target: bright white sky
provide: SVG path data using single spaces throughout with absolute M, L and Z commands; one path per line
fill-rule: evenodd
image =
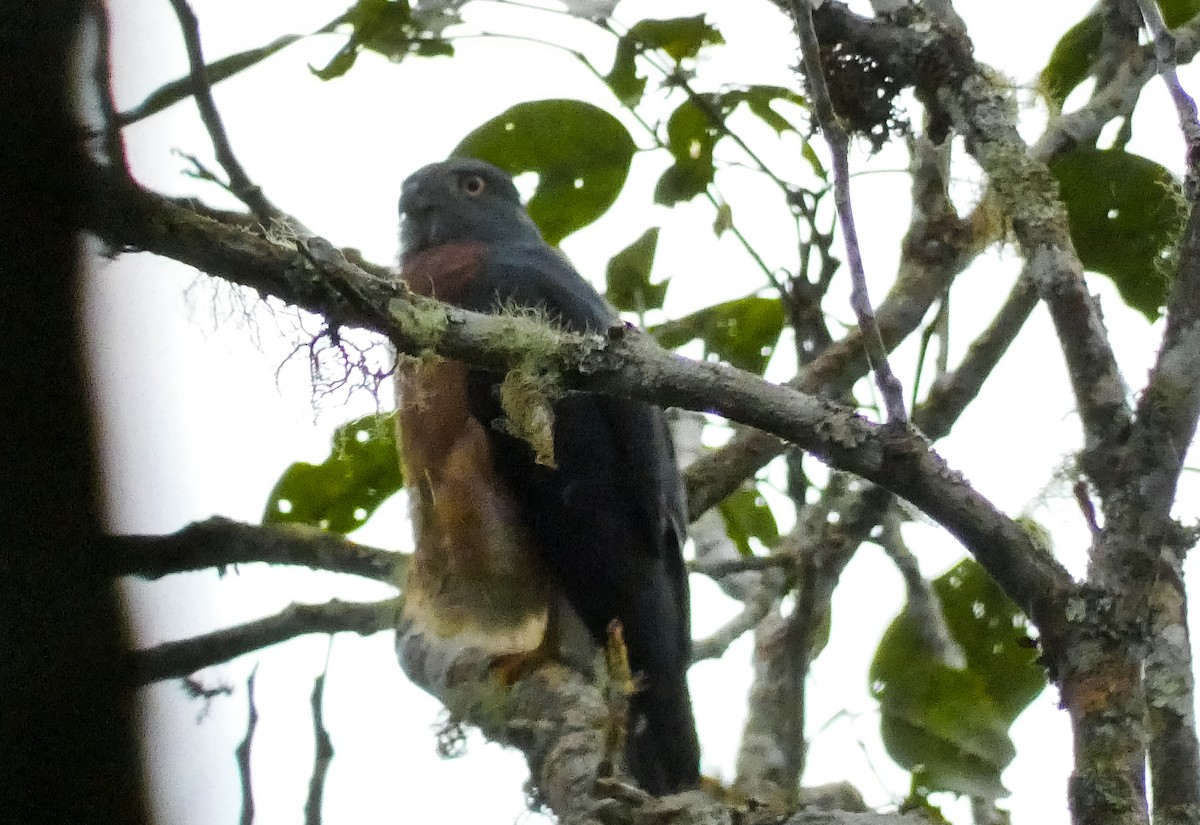
M 170 532 L 215 513 L 254 522 L 281 470 L 295 460 L 323 461 L 333 427 L 375 407 L 369 398 L 312 406 L 306 364 L 297 358 L 279 369 L 298 339 L 293 314 L 255 309 L 249 322 L 231 292 L 179 264 L 144 255 L 97 263 L 87 289 L 86 313 L 104 454 L 107 504 L 112 529 L 124 532 Z M 330 654 L 325 709 L 337 753 L 326 788 L 326 822 L 423 821 L 509 823 L 523 814 L 521 757 L 473 737 L 467 758 L 443 762 L 434 755 L 433 728 L 441 708 L 399 672 L 387 633 L 368 639 L 307 637 L 202 673 L 202 682 L 232 684 L 235 696 L 215 701 L 206 714 L 173 682 L 144 690 L 146 749 L 158 821 L 178 825 L 236 822 L 240 801 L 233 751 L 245 731 L 245 677 L 257 663 L 260 720 L 253 758 L 257 822 L 273 825 L 300 819 L 313 754 L 308 692 Z M 277 204 L 338 245 L 355 246 L 376 263 L 395 259 L 398 184 L 411 170 L 444 156 L 471 129 L 515 102 L 550 97 L 580 97 L 609 107 L 610 95 L 573 58 L 549 47 L 481 39 L 462 41 L 455 59 L 412 60 L 396 66 L 367 53 L 346 78 L 324 84 L 305 68 L 323 65 L 344 41 L 330 36 L 306 40 L 217 88 L 216 97 L 235 148 L 246 169 Z M 1052 478 L 1080 439 L 1046 313 L 1039 310 L 979 400 L 939 450 L 1010 514 L 1031 514 L 1052 530 L 1063 562 L 1082 572 L 1086 532 L 1076 508 Z M 884 755 L 864 674 L 880 633 L 902 604 L 902 583 L 880 550 L 864 545 L 836 596 L 832 638 L 811 672 L 809 784 L 850 778 L 875 806 L 903 797 L 908 777 Z M 666 309 L 678 314 L 761 287 L 757 270 L 734 242 L 694 230 L 712 223 L 708 206 L 650 207 L 650 193 L 665 158 L 639 155 L 623 198 L 609 215 L 563 244 L 584 275 L 601 283 L 606 260 L 651 225 L 662 225 L 657 277 L 676 276 Z M 130 586 L 126 593 L 141 645 L 182 638 L 275 612 L 293 601 L 381 598 L 389 588 L 327 574 L 249 566 L 220 577 L 213 572 Z M 693 14 L 706 7 L 729 43 L 703 65 L 703 78 L 790 85 L 796 55 L 789 24 L 766 3 L 627 2 L 618 7 L 619 22 Z M 1065 781 L 1070 765 L 1069 727 L 1049 691 L 1016 723 L 1019 756 L 1005 776 L 1017 825 L 1066 823 Z M 1086 12 L 1090 2 L 959 3 L 983 60 L 1028 86 L 1060 33 Z M 166 0 L 111 0 L 117 104 L 126 109 L 187 69 L 177 24 Z M 195 0 L 209 60 L 320 27 L 350 0 L 258 0 L 254 4 Z M 212 204 L 235 206 L 224 193 L 183 176 L 187 164 L 173 150 L 195 154 L 217 169 L 193 106 L 183 103 L 127 130 L 135 176 L 160 192 L 199 194 Z M 749 678 L 747 637 L 720 661 L 698 664 L 691 675 L 706 772 L 730 779 Z M 889 150 L 854 167 L 879 173 L 856 177 L 854 188 L 868 271 L 879 295 L 889 284 L 908 212 L 904 157 Z M 954 292 L 954 357 L 998 305 L 1020 264 L 1013 250 L 1001 250 L 960 278 Z M 735 173 L 719 179 L 739 225 L 770 262 L 790 261 L 790 236 L 779 226 L 770 193 Z M 468 18 L 488 29 L 568 40 L 607 69 L 612 47 L 587 26 L 481 2 Z M 1094 277 L 1131 386 L 1142 383 L 1159 331 L 1122 306 L 1105 280 Z M 1130 148 L 1177 169 L 1183 146 L 1158 83 L 1145 94 Z M 395 497 L 354 538 L 383 547 L 410 548 L 403 496 Z M 962 557 L 957 543 L 919 524 L 906 534 L 925 571 L 934 576 Z M 694 633 L 703 637 L 737 609 L 706 580 L 694 577 Z M 781 169 L 799 168 L 798 142 L 770 142 L 762 152 Z M 911 378 L 915 351 L 906 346 L 893 362 L 902 378 Z M 1190 474 L 1180 501 L 1200 500 L 1200 476 Z M 1035 137 L 1044 116 L 1030 109 L 1027 138 Z M 976 184 L 964 177 L 959 195 L 969 204 Z M 1200 74 L 1187 70 L 1184 84 L 1200 90 Z M 787 377 L 782 361 L 770 374 Z

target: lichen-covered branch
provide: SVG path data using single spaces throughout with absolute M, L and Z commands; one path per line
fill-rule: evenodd
M 533 352 L 546 373 L 561 376 L 565 387 L 637 397 L 659 405 L 712 411 L 791 441 L 835 467 L 863 476 L 909 499 L 956 535 L 1030 615 L 1052 627 L 1059 622 L 1058 591 L 1070 581 L 1063 570 L 1033 545 L 1023 531 L 945 465 L 916 430 L 880 429 L 843 407 L 719 364 L 691 361 L 660 349 L 646 334 L 616 326 L 605 336 L 582 336 L 553 331 L 527 318 L 471 313 L 410 294 L 396 283 L 374 279 L 349 263 L 335 250 L 310 244 L 306 254 L 200 216 L 161 197 L 122 185 L 100 175 L 94 183 L 94 194 L 104 196 L 90 205 L 92 229 L 115 247 L 155 251 L 323 315 L 332 323 L 351 324 L 386 334 L 402 352 L 433 352 L 497 370 L 530 358 Z
M 1188 633 L 1182 560 L 1193 540 L 1170 518 L 1180 473 L 1189 448 L 1194 442 L 1200 409 L 1200 212 L 1193 201 L 1180 250 L 1179 265 L 1168 299 L 1166 332 L 1146 389 L 1139 398 L 1127 459 L 1132 480 L 1119 512 L 1120 518 L 1107 525 L 1104 537 L 1112 578 L 1120 582 L 1128 600 L 1149 613 L 1145 681 L 1150 739 L 1149 750 L 1155 821 L 1193 823 L 1200 814 L 1200 745 L 1196 729 L 1194 672 Z M 1139 613 L 1128 618 L 1137 622 Z

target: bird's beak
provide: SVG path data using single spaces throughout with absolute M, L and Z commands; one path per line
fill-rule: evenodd
M 413 251 L 436 245 L 438 229 L 433 213 L 433 205 L 428 196 L 418 190 L 404 194 L 400 202 L 400 214 L 401 222 L 400 233 L 402 251 Z

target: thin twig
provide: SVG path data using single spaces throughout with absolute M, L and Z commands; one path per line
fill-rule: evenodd
M 271 203 L 258 185 L 251 180 L 237 159 L 214 101 L 202 50 L 198 20 L 187 0 L 170 0 L 179 20 L 188 55 L 194 97 L 203 123 L 211 139 L 216 157 L 228 175 L 230 191 L 246 204 L 266 228 L 279 223 L 303 230 L 302 226 Z
M 313 724 L 315 745 L 313 769 L 310 778 L 308 795 L 305 804 L 305 825 L 320 825 L 322 817 L 324 788 L 330 765 L 334 756 L 334 750 L 330 734 L 324 723 L 323 706 L 325 685 L 329 670 L 329 663 L 333 640 L 331 635 L 322 673 L 315 679 L 310 699 L 310 706 Z
M 256 706 L 254 692 L 257 669 L 256 663 L 247 680 L 248 713 L 246 733 L 236 749 L 235 754 L 240 779 L 242 794 L 242 806 L 240 820 L 241 825 L 252 825 L 255 813 L 251 775 L 251 748 L 258 721 L 258 711 Z
M 759 598 L 750 600 L 741 612 L 720 628 L 702 639 L 696 640 L 693 645 L 692 663 L 710 659 L 720 658 L 733 643 L 758 625 L 769 612 L 776 602 L 767 596 L 764 588 L 759 588 Z
M 883 527 L 879 543 L 902 576 L 906 589 L 906 610 L 913 620 L 913 625 L 925 650 L 940 662 L 954 668 L 965 667 L 965 655 L 952 636 L 943 613 L 940 601 L 931 584 L 921 573 L 917 559 L 909 549 L 902 535 L 903 514 L 898 507 L 890 507 L 882 522 Z
M 865 351 L 884 402 L 888 421 L 897 424 L 906 423 L 908 419 L 903 396 L 903 388 L 888 364 L 887 352 L 869 296 L 849 188 L 849 138 L 836 114 L 824 76 L 819 43 L 814 26 L 810 0 L 797 0 L 791 5 L 795 27 L 799 38 L 814 111 L 822 132 L 830 149 L 835 182 L 835 203 L 841 224 L 852 282 L 851 304 L 864 336 Z
M 914 409 L 913 418 L 915 424 L 929 437 L 935 440 L 946 436 L 966 407 L 978 394 L 1000 359 L 1008 350 L 1036 306 L 1038 298 L 1036 290 L 1027 274 L 1022 273 L 991 322 L 970 345 L 962 360 L 955 370 L 937 378 L 922 404 Z
M 1167 26 L 1161 10 L 1156 0 L 1138 0 L 1143 19 L 1154 41 L 1158 72 L 1166 85 L 1177 112 L 1180 126 L 1186 143 L 1189 184 L 1193 189 L 1197 184 L 1196 167 L 1200 160 L 1200 122 L 1197 118 L 1196 101 L 1183 89 L 1177 73 L 1178 57 L 1175 38 Z
M 202 668 L 225 662 L 247 653 L 304 635 L 315 633 L 353 632 L 365 636 L 393 628 L 399 599 L 390 599 L 371 603 L 355 603 L 333 600 L 324 604 L 293 604 L 275 615 L 218 631 L 137 651 L 132 654 L 131 670 L 133 679 L 139 684 L 186 676 Z
M 752 556 L 703 562 L 688 562 L 688 568 L 689 572 L 697 573 L 715 579 L 742 572 L 767 570 L 787 567 L 794 564 L 794 559 L 781 555 L 772 555 L 768 556 Z
M 194 523 L 171 535 L 123 535 L 106 537 L 106 557 L 113 575 L 131 575 L 146 579 L 157 579 L 167 575 L 252 563 L 301 565 L 315 569 L 356 575 L 390 584 L 402 584 L 409 555 L 356 544 L 339 535 L 301 525 L 273 527 L 247 524 L 215 516 L 205 521 Z

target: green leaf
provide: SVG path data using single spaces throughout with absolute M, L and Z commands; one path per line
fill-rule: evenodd
M 727 534 L 737 547 L 740 554 L 745 557 L 753 556 L 754 552 L 750 542 L 750 538 L 756 538 L 767 547 L 773 547 L 779 540 L 778 526 L 771 510 L 755 485 L 741 487 L 717 505 L 724 520 Z
M 583 101 L 554 99 L 517 104 L 469 133 L 452 152 L 454 156 L 478 158 L 492 163 L 515 175 L 530 172 L 538 174 L 538 187 L 526 207 L 548 242 L 557 245 L 566 235 L 594 221 L 612 205 L 624 184 L 636 146 L 623 124 L 608 112 Z
M 961 670 L 949 666 L 927 646 L 915 615 L 907 609 L 891 623 L 877 649 L 870 671 L 872 691 L 880 703 L 882 736 L 889 753 L 898 764 L 913 771 L 914 781 L 931 791 L 944 790 L 992 798 L 1008 795 L 999 777 L 1016 753 L 1007 732 L 1014 719 L 1045 688 L 1046 680 L 1025 635 L 1026 622 L 1017 609 L 976 562 L 968 558 L 932 583 L 950 634 L 967 662 Z
M 783 308 L 777 299 L 751 296 L 709 307 L 687 316 L 653 327 L 649 330 L 663 347 L 676 348 L 696 339 L 701 339 L 705 345 L 705 355 L 714 354 L 736 367 L 761 375 L 774 349 L 784 324 Z
M 1058 181 L 1062 200 L 1067 207 L 1071 236 L 1085 268 L 1111 277 L 1125 303 L 1153 322 L 1166 298 L 1169 273 L 1173 267 L 1176 245 L 1182 231 L 1185 209 L 1179 184 L 1165 168 L 1146 158 L 1118 150 L 1077 149 L 1057 157 L 1049 165 Z
M 704 192 L 714 176 L 713 151 L 718 134 L 712 123 L 709 115 L 694 101 L 689 99 L 683 103 L 672 113 L 667 125 L 667 147 L 675 159 L 674 164 L 665 171 L 658 182 L 655 191 L 655 202 L 669 205 L 688 200 Z
M 608 264 L 606 276 L 606 297 L 613 306 L 621 311 L 641 313 L 649 309 L 658 309 L 662 307 L 669 279 L 657 284 L 649 282 L 656 250 L 659 231 L 658 227 L 652 227 L 631 244 L 612 258 Z
M 692 17 L 667 19 L 646 19 L 635 24 L 618 42 L 613 67 L 605 79 L 612 90 L 623 105 L 632 106 L 640 100 L 646 85 L 646 78 L 637 75 L 636 58 L 643 51 L 656 50 L 664 52 L 678 65 L 684 60 L 694 58 L 704 46 L 725 43 L 719 31 L 706 22 L 704 15 Z
M 815 174 L 824 181 L 828 182 L 828 173 L 810 143 L 807 140 L 802 147 L 802 155 L 809 163 Z
M 706 21 L 705 16 L 703 14 L 691 17 L 664 19 L 647 19 L 637 22 L 625 36 L 640 42 L 644 48 L 662 50 L 678 63 L 686 59 L 695 57 L 704 46 L 724 44 L 724 39 L 718 30 Z
M 311 72 L 320 79 L 328 81 L 346 74 L 353 66 L 357 59 L 359 49 L 357 43 L 351 41 L 342 47 L 326 65 L 319 69 L 309 66 Z
M 1053 49 L 1049 62 L 1041 73 L 1039 85 L 1042 92 L 1055 109 L 1059 109 L 1073 90 L 1089 77 L 1092 64 L 1099 55 L 1103 33 L 1103 20 L 1099 13 L 1093 11 L 1065 33 Z M 1191 20 L 1200 10 L 1200 0 L 1159 0 L 1159 5 L 1168 27 L 1174 28 Z
M 616 48 L 613 67 L 604 79 L 623 106 L 632 107 L 640 101 L 647 83 L 647 78 L 637 74 L 636 58 L 639 52 L 639 44 L 627 35 L 621 38 Z
M 230 55 L 208 64 L 206 70 L 210 85 L 214 85 L 260 62 L 299 40 L 303 36 L 291 34 L 282 36 L 264 46 Z M 153 92 L 138 106 L 120 115 L 120 124 L 126 125 L 139 121 L 167 108 L 177 102 L 190 97 L 193 93 L 192 78 L 188 75 L 165 84 Z
M 343 534 L 359 528 L 383 501 L 403 487 L 395 437 L 394 414 L 377 414 L 357 419 L 341 426 L 334 433 L 331 453 L 323 463 L 315 465 L 304 462 L 293 463 L 282 475 L 269 496 L 263 519 L 264 524 L 300 523 Z
M 1010 793 L 1001 780 L 1001 774 L 1015 756 L 1015 748 L 1007 734 L 1007 724 L 999 717 L 982 688 L 978 676 L 967 671 L 959 671 L 921 656 L 912 654 L 909 667 L 876 682 L 882 715 L 880 735 L 891 758 L 904 768 L 913 771 L 915 781 L 932 791 L 948 791 L 991 799 L 1006 797 Z
M 921 635 L 911 614 L 904 612 L 889 626 L 878 648 L 870 669 L 872 692 L 880 703 L 882 740 L 891 758 L 899 765 L 920 775 L 920 782 L 932 791 L 949 791 L 995 799 L 1009 794 L 999 778 L 1016 753 L 1007 733 L 1008 726 L 985 691 L 982 678 L 970 671 L 951 668 L 923 645 Z
M 1037 663 L 1037 654 L 1028 641 L 1026 620 L 1021 612 L 977 562 L 968 558 L 932 582 L 951 635 L 965 655 L 967 669 L 981 678 L 984 689 L 995 705 L 1000 716 L 1010 724 L 1041 692 L 1047 684 L 1045 673 Z
M 439 8 L 431 15 L 415 16 L 407 0 L 359 0 L 342 16 L 342 22 L 350 25 L 352 29 L 349 40 L 322 69 L 309 68 L 321 79 L 328 80 L 344 75 L 355 63 L 360 50 L 364 48 L 379 53 L 396 63 L 410 55 L 429 56 L 453 55 L 453 46 L 439 34 L 446 26 L 458 21 L 457 14 Z
M 1040 89 L 1055 109 L 1059 109 L 1073 90 L 1088 77 L 1092 65 L 1099 53 L 1103 29 L 1103 21 L 1098 13 L 1091 13 L 1065 33 L 1053 49 L 1049 62 L 1040 75 Z
M 1159 0 L 1159 5 L 1163 13 L 1165 21 L 1170 28 L 1175 28 L 1191 20 L 1200 10 L 1200 0 Z
M 727 114 L 743 104 L 756 116 L 779 134 L 785 131 L 799 132 L 794 124 L 773 108 L 771 104 L 777 101 L 784 101 L 806 109 L 807 101 L 804 96 L 784 87 L 765 85 L 751 85 L 724 91 L 718 97 L 719 104 L 723 112 Z

